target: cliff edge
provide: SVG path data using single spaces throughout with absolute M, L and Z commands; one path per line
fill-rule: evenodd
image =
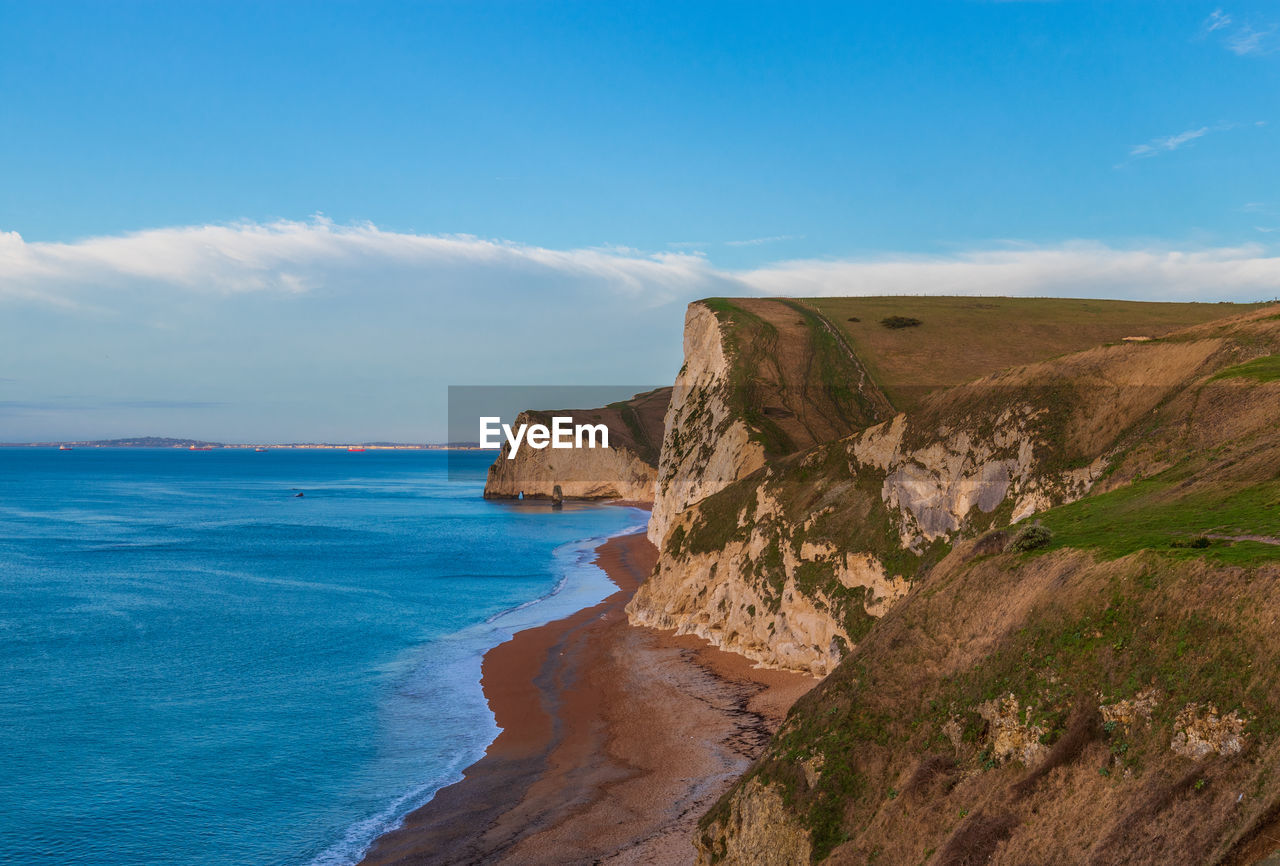
M 892 408 L 836 328 L 816 311 L 790 299 L 736 299 L 712 298 L 689 305 L 684 330 L 684 363 L 676 380 L 666 417 L 649 538 L 661 548 L 673 518 L 686 508 L 754 472 L 769 461 L 848 434 L 892 415 Z

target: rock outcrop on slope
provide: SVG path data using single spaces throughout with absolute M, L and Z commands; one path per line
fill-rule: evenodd
M 527 410 L 519 415 L 513 425 L 538 423 L 548 425 L 553 416 L 571 417 L 575 424 L 604 424 L 609 430 L 610 448 L 538 449 L 524 447 L 518 450 L 514 459 L 507 459 L 511 449 L 506 442 L 489 470 L 484 492 L 485 499 L 552 499 L 653 501 L 663 421 L 673 389 L 661 388 L 600 409 L 539 411 Z

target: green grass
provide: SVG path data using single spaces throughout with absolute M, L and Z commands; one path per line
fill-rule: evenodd
M 1234 483 L 1203 488 L 1188 494 L 1180 494 L 1177 485 L 1181 479 L 1171 472 L 1044 512 L 1038 518 L 1054 532 L 1054 539 L 1044 550 L 1067 548 L 1096 550 L 1107 558 L 1118 558 L 1147 548 L 1181 558 L 1207 557 L 1220 562 L 1242 565 L 1280 559 L 1280 545 L 1243 541 L 1212 540 L 1207 548 L 1174 547 L 1175 542 L 1184 542 L 1207 534 L 1280 536 L 1280 480 L 1275 479 L 1254 485 Z
M 753 520 L 756 502 L 756 487 L 759 482 L 758 476 L 752 475 L 731 484 L 697 503 L 697 516 L 687 534 L 680 535 L 683 549 L 694 555 L 720 552 L 732 541 L 743 541 L 749 536 Z M 739 517 L 746 512 L 746 526 L 739 526 Z
M 1280 354 L 1274 354 L 1255 359 L 1245 363 L 1224 369 L 1214 376 L 1212 380 L 1219 380 L 1231 378 L 1245 378 L 1260 382 L 1268 382 L 1280 380 Z

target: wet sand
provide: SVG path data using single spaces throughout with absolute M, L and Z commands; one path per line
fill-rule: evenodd
M 389 864 L 442 864 L 693 863 L 696 821 L 747 766 L 795 700 L 817 682 L 803 675 L 755 669 L 744 658 L 716 650 L 700 639 L 628 626 L 624 607 L 653 566 L 657 551 L 642 533 L 613 538 L 597 549 L 597 562 L 620 589 L 600 604 L 554 623 L 524 631 L 487 653 L 482 666 L 482 685 L 501 732 L 482 759 L 465 771 L 465 779 L 440 791 L 431 802 L 409 815 L 402 827 L 378 839 L 363 862 L 369 866 Z

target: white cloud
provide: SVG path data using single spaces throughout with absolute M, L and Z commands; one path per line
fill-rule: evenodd
M 1118 249 L 1095 242 L 1075 242 L 1051 247 L 1019 247 L 962 252 L 951 256 L 902 256 L 863 260 L 805 260 L 784 262 L 736 275 L 755 292 L 766 295 L 821 296 L 902 294 L 1102 297 L 1148 300 L 1252 300 L 1280 295 L 1280 257 L 1267 255 L 1259 245 L 1187 251 L 1174 249 Z
M 0 234 L 0 369 L 7 378 L 0 407 L 0 441 L 95 438 L 151 433 L 232 441 L 297 439 L 433 441 L 442 438 L 446 384 L 669 382 L 680 364 L 679 323 L 683 304 L 700 296 L 940 294 L 1103 297 L 1155 300 L 1255 300 L 1280 295 L 1280 258 L 1259 247 L 1121 249 L 1092 241 L 1043 246 L 1000 245 L 935 256 L 901 254 L 834 260 L 792 260 L 737 271 L 717 267 L 704 256 L 611 248 L 563 250 L 472 237 L 419 235 L 317 221 L 158 229 L 67 243 L 26 242 L 16 234 Z M 60 394 L 92 395 L 100 409 L 53 412 L 46 403 Z
M 1206 33 L 1210 33 L 1230 26 L 1233 20 L 1231 15 L 1224 13 L 1220 8 L 1213 11 L 1205 21 L 1203 26 Z
M 747 270 L 722 270 L 702 255 L 673 252 L 646 253 L 625 247 L 561 250 L 466 236 L 423 235 L 386 231 L 371 225 L 342 226 L 317 218 L 306 222 L 247 223 L 156 229 L 66 243 L 27 242 L 15 233 L 0 233 L 0 301 L 41 301 L 67 308 L 145 310 L 153 327 L 164 321 L 164 311 L 183 297 L 199 296 L 205 305 L 224 299 L 257 295 L 305 298 L 312 295 L 338 303 L 396 295 L 441 299 L 441 315 L 464 314 L 508 301 L 552 314 L 557 309 L 654 307 L 709 295 L 972 294 L 1207 299 L 1272 297 L 1280 287 L 1280 260 L 1257 245 L 1184 250 L 1169 247 L 1124 249 L 1084 240 L 1052 246 L 1000 245 L 937 256 L 897 255 L 847 259 L 782 261 Z
M 791 235 L 777 235 L 740 240 L 732 240 L 724 242 L 726 246 L 735 247 L 755 246 L 784 241 L 798 239 L 803 236 Z
M 1201 127 L 1196 129 L 1191 129 L 1172 135 L 1153 139 L 1148 143 L 1133 146 L 1130 151 L 1130 157 L 1151 157 L 1162 153 L 1175 151 L 1184 145 L 1206 135 L 1212 130 L 1208 127 Z
M 1271 39 L 1278 29 L 1275 25 L 1260 27 L 1250 23 L 1238 23 L 1234 17 L 1220 9 L 1215 9 L 1203 22 L 1200 29 L 1199 38 L 1205 38 L 1215 33 L 1221 45 L 1238 56 L 1256 55 L 1270 53 L 1275 47 Z
M 1264 30 L 1258 30 L 1250 26 L 1246 25 L 1230 35 L 1225 41 L 1226 48 L 1238 56 L 1244 56 L 1268 53 L 1271 49 L 1269 42 L 1270 37 L 1276 32 L 1276 28 L 1272 27 Z
M 1135 145 L 1130 148 L 1129 155 L 1130 160 L 1149 158 L 1176 151 L 1193 142 L 1210 134 L 1248 128 L 1260 129 L 1266 127 L 1267 121 L 1259 120 L 1251 123 L 1225 122 L 1214 125 L 1188 129 L 1172 135 L 1154 138 L 1144 144 Z M 1121 163 L 1117 168 L 1123 167 L 1126 163 Z
M 162 228 L 68 242 L 26 242 L 17 232 L 0 232 L 0 297 L 39 299 L 63 306 L 105 302 L 110 289 L 162 286 L 214 294 L 239 294 L 249 292 L 304 293 L 328 284 L 345 284 L 384 269 L 424 276 L 446 272 L 487 272 L 491 279 L 518 274 L 558 278 L 658 304 L 715 277 L 702 257 L 674 252 L 647 254 L 624 247 L 560 250 L 462 235 L 425 235 L 387 231 L 370 224 L 342 226 L 318 217 L 312 220 Z

